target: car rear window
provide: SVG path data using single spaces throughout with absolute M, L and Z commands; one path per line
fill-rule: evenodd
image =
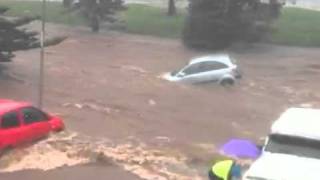
M 1 123 L 1 128 L 3 129 L 7 129 L 17 127 L 21 124 L 20 123 L 19 118 L 17 112 L 11 112 L 7 113 L 2 116 Z
M 23 117 L 25 124 L 29 124 L 37 122 L 48 121 L 49 118 L 48 117 L 45 113 L 33 107 L 25 107 L 27 108 L 23 108 L 22 111 Z

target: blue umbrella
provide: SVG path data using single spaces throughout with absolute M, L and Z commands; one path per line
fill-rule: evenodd
M 256 145 L 256 144 L 249 140 L 239 139 L 233 139 L 229 141 L 220 148 L 221 153 L 228 156 L 239 158 L 246 158 L 255 159 L 259 157 L 261 153 L 261 151 Z

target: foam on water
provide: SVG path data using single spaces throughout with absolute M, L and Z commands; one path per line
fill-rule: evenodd
M 65 166 L 72 166 L 89 163 L 107 163 L 110 165 L 117 165 L 124 168 L 125 170 L 137 175 L 143 179 L 147 179 L 151 180 L 155 179 L 160 180 L 170 179 L 193 180 L 201 179 L 195 170 L 189 168 L 186 164 L 187 158 L 180 154 L 171 154 L 161 150 L 151 148 L 144 144 L 138 141 L 125 143 L 117 145 L 106 139 L 96 139 L 85 136 L 81 136 L 76 133 L 63 133 L 61 134 L 53 135 L 49 138 L 29 147 L 15 150 L 12 151 L 2 157 L 0 163 L 0 172 L 12 172 L 30 169 L 36 169 L 46 171 Z

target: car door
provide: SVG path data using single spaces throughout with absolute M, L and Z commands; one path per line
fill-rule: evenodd
M 16 111 L 11 111 L 2 115 L 0 119 L 0 145 L 1 143 L 0 148 L 14 147 L 24 142 L 26 138 L 25 135 L 26 130 L 21 124 L 21 123 L 18 112 Z
M 205 74 L 201 73 L 203 72 L 203 62 L 199 62 L 201 63 L 197 63 L 189 65 L 182 70 L 183 78 L 182 76 L 181 81 L 191 83 L 195 83 L 202 82 L 204 77 L 205 77 Z
M 33 107 L 25 107 L 21 109 L 21 112 L 24 124 L 27 126 L 30 131 L 29 134 L 30 141 L 36 140 L 43 137 L 47 136 L 50 132 L 51 128 L 49 122 L 48 123 L 49 118 L 47 115 L 38 109 Z
M 205 74 L 204 80 L 205 79 L 207 81 L 219 81 L 227 72 L 228 74 L 228 66 L 220 62 L 214 61 L 207 61 L 209 62 L 205 62 L 203 66 L 204 67 L 203 70 Z

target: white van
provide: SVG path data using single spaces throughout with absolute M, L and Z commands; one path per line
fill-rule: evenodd
M 261 156 L 258 160 L 255 161 L 243 177 L 243 180 L 320 180 L 320 110 L 299 108 L 290 108 L 282 114 L 278 120 L 272 125 L 271 133 L 268 137 Z

